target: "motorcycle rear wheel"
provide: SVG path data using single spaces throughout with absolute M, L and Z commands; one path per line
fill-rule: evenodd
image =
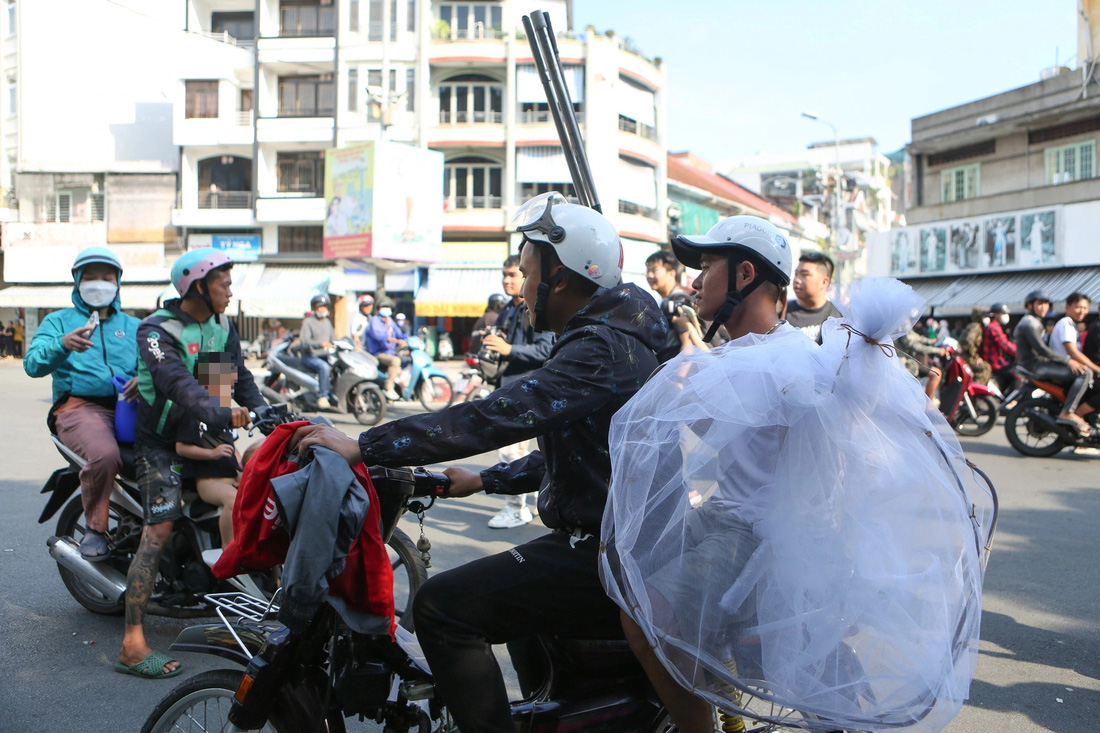
M 375 384 L 368 382 L 361 382 L 353 387 L 348 397 L 350 410 L 361 425 L 375 425 L 384 417 L 386 409 L 386 400 L 380 388 Z
M 1048 397 L 1028 398 L 1019 399 L 1017 405 L 1006 415 L 1005 426 L 1006 436 L 1012 447 L 1025 456 L 1034 457 L 1050 457 L 1064 449 L 1067 445 L 1056 432 L 1047 430 L 1042 424 L 1028 416 L 1028 411 L 1036 411 L 1049 414 L 1055 420 L 1062 409 L 1058 401 Z
M 984 395 L 977 395 L 971 399 L 977 419 L 971 417 L 967 412 L 965 404 L 960 404 L 958 408 L 958 416 L 953 429 L 960 435 L 975 437 L 986 434 L 995 427 L 998 415 L 998 405 L 992 397 Z
M 421 380 L 417 387 L 417 397 L 428 412 L 438 412 L 448 407 L 453 403 L 455 396 L 453 386 L 449 378 L 441 375 L 433 375 Z
M 142 727 L 141 733 L 169 733 L 179 730 L 193 730 L 214 731 L 221 730 L 228 725 L 228 714 L 232 706 L 234 695 L 243 675 L 243 670 L 218 669 L 201 673 L 184 681 L 159 702 Z M 321 728 L 314 727 L 310 713 L 295 698 L 284 695 L 281 689 L 268 722 L 261 730 L 270 733 L 296 733 L 303 730 L 320 730 L 329 733 L 345 733 L 343 718 L 331 716 Z
M 121 615 L 124 608 L 124 600 L 114 603 L 71 571 L 58 564 L 58 570 L 64 584 L 72 596 L 83 606 L 91 612 L 104 615 Z M 120 552 L 117 546 L 120 534 L 120 527 L 124 527 L 128 522 L 134 524 L 129 529 L 141 533 L 141 519 L 128 516 L 118 504 L 111 502 L 109 506 L 108 531 L 112 547 L 112 557 L 102 561 L 111 564 L 124 575 L 128 570 L 132 555 L 128 552 Z M 77 494 L 66 505 L 60 515 L 56 530 L 56 537 L 71 537 L 79 544 L 85 534 L 86 525 L 81 495 Z

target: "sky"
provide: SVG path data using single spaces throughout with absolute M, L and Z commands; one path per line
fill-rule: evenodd
M 671 152 L 690 150 L 714 165 L 761 152 L 777 153 L 805 148 L 810 142 L 832 140 L 831 129 L 799 116 L 809 109 L 835 125 L 841 138 L 874 137 L 882 154 L 897 150 L 910 140 L 910 119 L 1039 81 L 1041 70 L 1059 63 L 1076 68 L 1077 0 L 768 0 L 704 0 L 699 2 L 644 0 L 574 0 L 574 28 L 612 29 L 621 37 L 629 37 L 647 58 L 661 57 L 668 68 L 668 147 Z

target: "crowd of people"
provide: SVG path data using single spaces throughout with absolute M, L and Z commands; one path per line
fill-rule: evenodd
M 799 497 L 785 489 L 777 457 L 792 449 L 793 436 L 819 432 L 823 414 L 869 419 L 845 401 L 823 413 L 804 414 L 816 388 L 835 402 L 847 393 L 821 387 L 842 372 L 817 354 L 848 355 L 836 337 L 841 310 L 827 299 L 835 264 L 821 253 L 802 253 L 795 266 L 788 240 L 766 220 L 744 216 L 722 220 L 706 236 L 680 237 L 647 260 L 647 282 L 659 298 L 622 279 L 622 246 L 615 228 L 600 213 L 546 193 L 521 206 L 513 225 L 524 242 L 502 265 L 502 297 L 491 297 L 477 330 L 478 348 L 498 364 L 492 397 L 398 419 L 351 438 L 331 426 L 312 424 L 298 430 L 292 443 L 300 456 L 324 446 L 353 465 L 403 466 L 451 461 L 496 449 L 499 463 L 479 472 L 451 466 L 448 499 L 484 492 L 504 499 L 488 526 L 502 530 L 532 521 L 531 496 L 548 533 L 515 548 L 430 577 L 415 597 L 413 612 L 421 646 L 455 724 L 464 731 L 512 730 L 505 686 L 490 644 L 507 644 L 525 690 L 538 679 L 534 634 L 625 636 L 680 731 L 711 730 L 713 695 L 695 685 L 655 642 L 655 634 L 683 634 L 690 625 L 676 606 L 697 593 L 667 564 L 640 585 L 627 572 L 629 549 L 615 533 L 635 524 L 609 510 L 609 502 L 641 490 L 643 511 L 648 483 L 625 478 L 643 459 L 634 449 L 651 443 L 648 428 L 670 398 L 690 407 L 673 420 L 670 441 L 684 449 L 672 474 L 651 477 L 691 519 L 682 528 L 685 566 L 715 567 L 714 542 L 753 536 L 750 519 L 735 514 L 743 498 Z M 143 627 L 159 563 L 180 513 L 185 481 L 230 518 L 243 466 L 233 441 L 264 401 L 244 361 L 236 327 L 225 314 L 231 295 L 233 262 L 217 250 L 191 250 L 175 261 L 171 279 L 179 294 L 142 322 L 122 312 L 122 265 L 108 249 L 85 249 L 73 267 L 75 307 L 51 313 L 35 334 L 24 364 L 30 377 L 53 376 L 52 428 L 64 443 L 89 460 L 79 474 L 88 530 L 78 550 L 91 563 L 111 556 L 106 500 L 120 463 L 111 422 L 118 402 L 137 400 L 136 472 L 144 509 L 143 534 L 128 571 L 123 640 L 115 670 L 148 679 L 176 676 L 181 664 L 148 646 Z M 957 538 L 972 530 L 970 516 L 955 517 L 938 490 L 955 491 L 949 464 L 927 467 L 907 490 L 914 499 L 944 502 L 943 544 L 927 551 L 942 554 L 943 567 L 962 569 L 949 577 L 892 568 L 896 590 L 911 599 L 932 593 L 961 635 L 923 656 L 956 682 L 959 644 L 966 648 L 977 628 L 973 607 L 957 607 L 959 596 L 981 591 L 977 556 L 952 556 Z M 355 348 L 372 353 L 386 372 L 386 396 L 397 396 L 401 350 L 410 334 L 389 298 L 363 295 L 350 331 Z M 869 325 L 877 300 L 850 320 L 858 326 L 863 388 L 918 389 L 912 380 L 899 381 L 876 348 L 901 321 L 911 294 L 890 286 L 877 289 L 886 302 Z M 1030 318 L 1016 327 L 1017 356 L 1065 367 L 1087 394 L 1100 359 L 1056 323 L 1049 355 L 1032 340 L 1049 298 L 1029 298 Z M 326 295 L 317 295 L 297 337 L 303 356 L 320 374 L 322 407 L 327 396 L 326 353 L 336 340 Z M 926 417 L 918 403 L 881 401 L 871 423 L 920 426 L 897 440 L 924 441 Z M 715 432 L 718 406 L 743 421 L 753 400 L 768 403 L 768 417 L 736 427 L 737 437 Z M 673 607 L 660 632 L 631 599 L 644 592 Z M 759 392 L 736 394 L 738 380 L 782 355 L 783 373 L 766 371 Z M 733 582 L 745 569 L 755 541 L 707 582 Z M 999 338 L 984 334 L 970 353 L 988 361 L 991 376 L 1006 368 L 985 350 Z M 822 471 L 824 496 L 854 489 L 843 475 Z M 879 538 L 884 558 L 905 558 L 905 536 Z M 851 434 L 837 429 L 821 450 L 847 451 Z M 703 597 L 703 615 L 728 612 L 729 599 Z M 747 624 L 758 615 L 746 599 L 729 618 Z M 949 710 L 962 703 L 957 688 L 936 688 Z M 684 265 L 700 271 L 689 292 L 680 282 Z M 223 547 L 234 542 L 234 527 L 228 519 L 220 524 Z M 849 623 L 875 625 L 874 603 Z M 1077 324 L 1088 310 L 1075 300 L 1067 317 Z M 687 655 L 711 654 L 697 636 Z M 826 634 L 841 639 L 853 631 L 833 627 Z M 869 665 L 864 674 L 900 676 Z M 1067 406 L 1068 421 L 1088 406 Z M 962 456 L 957 447 L 944 443 L 945 455 Z M 927 682 L 926 668 L 909 674 Z M 791 692 L 811 696 L 811 685 Z M 269 324 L 273 337 L 288 336 Z

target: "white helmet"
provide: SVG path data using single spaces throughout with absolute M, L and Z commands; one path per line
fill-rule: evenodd
M 517 211 L 511 222 L 511 227 L 533 242 L 552 246 L 563 266 L 602 287 L 614 287 L 621 282 L 623 250 L 617 231 L 606 217 L 591 208 L 567 202 L 560 192 L 551 191 L 532 198 Z
M 703 236 L 677 236 L 671 242 L 676 257 L 689 268 L 700 269 L 702 253 L 709 252 L 714 254 L 742 252 L 746 251 L 756 254 L 761 262 L 767 266 L 766 278 L 782 287 L 788 286 L 790 280 L 793 260 L 790 246 L 783 234 L 771 223 L 761 218 L 752 216 L 734 216 L 719 221 Z

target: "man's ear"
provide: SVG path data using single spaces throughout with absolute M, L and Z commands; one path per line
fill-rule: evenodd
M 575 274 L 569 271 L 563 266 L 563 265 L 559 265 L 553 269 L 550 278 L 547 278 L 548 282 L 552 278 L 558 275 L 559 271 L 563 275 L 552 289 L 552 292 L 563 292 L 569 288 L 570 280 Z
M 756 276 L 756 269 L 753 263 L 748 260 L 745 260 L 738 264 L 737 271 L 737 275 L 744 280 L 744 284 L 738 285 L 738 290 L 752 283 Z

